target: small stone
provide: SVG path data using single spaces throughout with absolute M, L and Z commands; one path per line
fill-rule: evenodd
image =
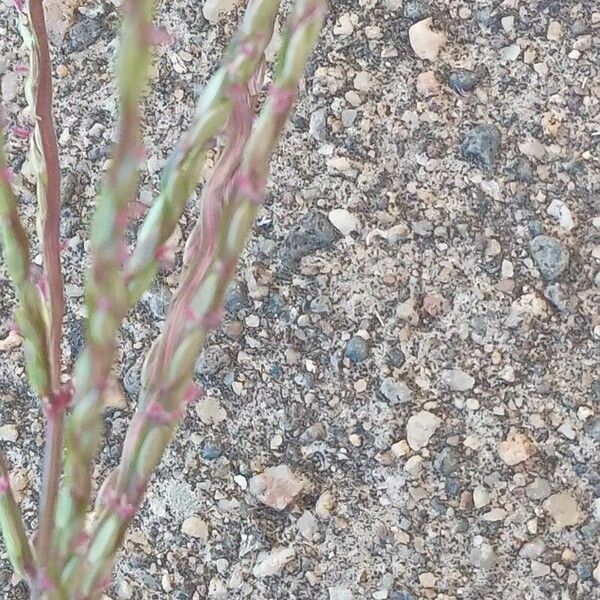
M 169 289 L 163 286 L 153 289 L 144 294 L 144 302 L 148 307 L 151 313 L 156 319 L 161 321 L 166 318 L 171 301 L 172 295 Z
M 593 578 L 597 581 L 596 582 L 600 584 L 600 560 L 592 573 Z
M 339 587 L 328 587 L 329 600 L 354 600 L 354 595 L 350 589 Z
M 182 533 L 191 537 L 202 539 L 203 541 L 207 541 L 209 534 L 209 530 L 207 522 L 197 516 L 193 516 L 186 519 L 182 524 L 181 529 Z
M 200 375 L 207 377 L 211 377 L 228 368 L 231 364 L 231 358 L 222 345 L 212 345 L 203 350 L 196 364 L 196 372 Z
M 434 588 L 437 580 L 434 574 L 430 572 L 426 572 L 419 575 L 419 581 L 421 586 L 425 588 Z
M 470 375 L 459 369 L 450 369 L 442 371 L 442 372 L 440 381 L 444 387 L 452 391 L 462 392 L 472 389 L 475 383 L 475 379 Z
M 568 267 L 569 259 L 569 253 L 557 239 L 544 235 L 539 235 L 530 242 L 529 246 L 532 257 L 543 278 L 550 281 L 556 280 Z
M 339 239 L 339 234 L 326 215 L 318 211 L 314 210 L 304 215 L 290 230 L 279 251 L 279 259 L 284 269 L 295 270 L 300 264 L 301 259 L 317 251 L 330 248 L 336 239 Z
M 556 219 L 561 227 L 567 231 L 571 231 L 575 226 L 571 211 L 563 201 L 555 199 L 548 205 L 547 210 L 548 215 Z
M 321 140 L 325 139 L 326 135 L 327 115 L 326 110 L 327 109 L 323 107 L 313 112 L 310 117 L 309 126 L 309 132 L 312 137 L 317 140 Z
M 21 345 L 23 339 L 15 330 L 11 330 L 6 337 L 2 340 L 0 340 L 0 351 L 7 351 L 17 347 Z
M 448 75 L 448 85 L 456 92 L 462 95 L 468 94 L 474 91 L 479 83 L 487 76 L 487 70 L 483 65 L 479 65 L 476 69 L 472 71 L 464 69 L 459 69 L 452 72 Z
M 474 127 L 465 134 L 461 146 L 461 151 L 464 157 L 470 162 L 483 168 L 488 171 L 492 171 L 497 163 L 501 146 L 502 138 L 500 131 L 497 127 L 493 125 L 481 124 Z
M 354 28 L 349 14 L 344 14 L 339 17 L 338 22 L 333 28 L 333 33 L 338 36 L 345 37 L 354 34 Z
M 474 541 L 472 549 L 470 553 L 470 560 L 473 565 L 479 568 L 486 569 L 492 569 L 495 565 L 497 560 L 493 548 L 489 542 L 480 536 L 477 536 Z
M 528 437 L 521 433 L 515 432 L 511 432 L 505 441 L 501 442 L 499 445 L 498 451 L 501 459 L 509 466 L 513 466 L 527 460 L 534 452 L 534 445 Z
M 541 562 L 532 559 L 531 566 L 531 572 L 533 577 L 543 577 L 549 574 L 551 570 L 549 566 Z
M 439 95 L 441 91 L 441 85 L 433 71 L 426 71 L 418 75 L 416 85 L 417 91 L 426 98 Z
M 283 569 L 295 556 L 295 550 L 291 547 L 277 547 L 268 552 L 261 551 L 258 556 L 252 572 L 256 578 L 263 578 L 279 574 Z
M 260 320 L 259 316 L 255 314 L 251 314 L 246 317 L 244 322 L 246 326 L 252 329 L 257 329 L 260 325 Z
M 407 460 L 405 465 L 403 469 L 412 475 L 416 476 L 420 474 L 422 470 L 423 466 L 423 461 L 422 457 L 418 455 L 414 455 Z
M 211 23 L 217 23 L 220 19 L 222 15 L 236 7 L 239 3 L 239 0 L 204 0 L 202 11 L 205 18 Z
M 360 229 L 360 223 L 356 216 L 352 215 L 347 209 L 334 209 L 329 212 L 328 217 L 333 226 L 344 236 L 348 236 L 351 233 Z
M 251 478 L 249 488 L 251 494 L 264 504 L 280 511 L 285 509 L 303 489 L 303 482 L 293 474 L 290 468 L 286 464 L 275 466 L 267 469 L 262 473 Z
M 569 494 L 565 492 L 560 492 L 549 497 L 543 502 L 543 507 L 550 515 L 554 522 L 554 529 L 559 530 L 579 524 L 583 519 L 583 515 L 575 499 Z
M 598 442 L 600 442 L 600 416 L 596 416 L 589 419 L 586 424 L 585 429 L 586 433 L 593 439 Z
M 137 397 L 141 389 L 141 376 L 140 369 L 136 364 L 126 371 L 126 372 L 123 378 L 123 386 L 130 399 L 134 400 L 138 398 Z
M 546 155 L 546 147 L 542 143 L 535 139 L 531 139 L 526 142 L 520 143 L 518 145 L 519 149 L 523 154 L 529 158 L 534 158 L 538 160 L 542 160 Z
M 513 44 L 502 48 L 500 54 L 503 60 L 508 61 L 513 61 L 517 60 L 521 53 L 521 48 L 517 44 Z
M 326 490 L 319 497 L 315 505 L 315 511 L 318 517 L 322 519 L 326 519 L 330 518 L 333 509 L 335 505 L 335 499 L 333 495 L 330 491 Z
M 430 17 L 417 22 L 409 28 L 409 39 L 412 49 L 419 58 L 427 60 L 434 61 L 438 58 L 439 53 L 446 40 L 445 35 L 432 30 L 433 19 Z
M 481 508 L 488 505 L 490 502 L 490 495 L 487 489 L 481 486 L 477 486 L 473 491 L 473 501 L 475 508 Z
M 384 379 L 380 387 L 380 392 L 388 401 L 390 405 L 394 406 L 396 405 L 410 402 L 411 398 L 411 389 L 403 382 L 398 382 L 392 378 L 388 378 Z
M 366 339 L 359 335 L 355 335 L 347 343 L 345 351 L 345 356 L 352 362 L 356 364 L 362 362 L 368 358 L 369 352 L 369 345 Z
M 218 424 L 227 419 L 227 412 L 221 405 L 218 398 L 207 396 L 200 399 L 196 406 L 197 413 L 201 421 L 206 425 Z
M 547 31 L 547 39 L 551 41 L 559 41 L 562 36 L 562 27 L 560 23 L 556 21 L 550 21 Z
M 316 533 L 318 529 L 318 521 L 311 512 L 306 510 L 298 519 L 296 523 L 298 530 L 304 538 L 308 540 L 312 540 Z
M 16 442 L 18 438 L 19 434 L 17 427 L 13 424 L 5 424 L 0 427 L 0 440 L 10 442 Z
M 542 500 L 548 497 L 551 493 L 551 487 L 549 482 L 545 479 L 540 478 L 536 478 L 534 481 L 526 486 L 525 490 L 528 497 L 533 500 Z
M 545 549 L 545 543 L 543 539 L 538 537 L 527 543 L 523 545 L 519 551 L 519 556 L 529 559 L 536 559 L 542 555 Z
M 427 17 L 429 9 L 428 2 L 421 0 L 404 0 L 403 13 L 404 18 L 412 22 L 420 21 Z M 392 0 L 398 2 L 398 8 L 401 3 L 397 0 Z M 389 3 L 391 0 L 385 0 Z
M 406 432 L 408 444 L 413 450 L 417 451 L 426 446 L 441 422 L 439 418 L 431 412 L 423 410 L 409 418 L 406 427 Z
M 355 77 L 353 81 L 353 86 L 357 91 L 368 92 L 372 88 L 373 84 L 373 78 L 369 73 L 365 71 L 360 71 Z

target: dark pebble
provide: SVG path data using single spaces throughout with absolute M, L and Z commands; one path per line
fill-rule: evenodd
M 287 270 L 294 270 L 298 268 L 301 259 L 317 251 L 330 248 L 340 235 L 335 229 L 326 215 L 321 212 L 314 210 L 304 215 L 291 229 L 284 241 L 279 253 L 279 259 L 283 268 Z
M 399 368 L 403 366 L 406 360 L 404 352 L 399 348 L 391 348 L 388 353 L 388 358 L 391 364 L 396 367 Z
M 487 71 L 485 67 L 481 65 L 474 70 L 461 69 L 451 72 L 448 76 L 448 84 L 454 91 L 462 95 L 465 95 L 474 91 L 477 86 L 487 75 Z
M 568 266 L 569 258 L 568 252 L 558 240 L 549 236 L 543 235 L 539 235 L 530 242 L 529 247 L 531 255 L 540 273 L 544 279 L 551 281 L 556 280 Z
M 488 171 L 492 171 L 495 167 L 499 158 L 499 154 L 501 147 L 502 137 L 498 128 L 493 125 L 482 124 L 474 127 L 465 134 L 461 146 L 461 152 L 465 159 L 474 164 L 483 168 Z
M 205 442 L 201 450 L 201 455 L 204 460 L 208 460 L 210 461 L 218 459 L 222 454 L 221 450 L 210 442 Z
M 404 2 L 403 11 L 404 18 L 414 23 L 424 19 L 430 16 L 430 11 L 429 4 L 420 0 L 408 0 Z
M 369 354 L 369 346 L 367 341 L 363 337 L 356 335 L 351 338 L 346 345 L 345 355 L 352 363 L 360 363 L 367 359 Z
M 137 398 L 141 389 L 141 375 L 139 365 L 135 365 L 128 369 L 125 374 L 123 378 L 123 386 L 126 392 L 132 400 L 138 399 Z
M 172 297 L 172 295 L 169 289 L 163 286 L 151 289 L 145 296 L 144 302 L 154 317 L 159 320 L 163 320 L 166 318 Z

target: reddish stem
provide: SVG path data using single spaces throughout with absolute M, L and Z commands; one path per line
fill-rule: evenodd
M 53 118 L 52 66 L 42 0 L 29 0 L 29 14 L 32 28 L 37 41 L 38 75 L 36 85 L 36 116 L 47 175 L 45 194 L 45 208 L 42 226 L 42 239 L 44 267 L 50 292 L 49 298 L 51 317 L 49 337 L 50 362 L 52 389 L 58 393 L 60 385 L 62 327 L 64 300 L 60 247 L 60 172 L 57 141 Z M 62 461 L 64 410 L 48 412 L 45 457 L 42 486 L 42 499 L 40 509 L 40 522 L 37 544 L 38 557 L 42 568 L 48 568 L 50 560 L 50 547 Z

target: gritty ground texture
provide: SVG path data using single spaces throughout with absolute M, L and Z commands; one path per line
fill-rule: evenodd
M 325 31 L 301 91 L 301 98 L 274 163 L 270 195 L 227 301 L 227 318 L 197 366 L 197 377 L 208 389 L 207 397 L 190 411 L 164 460 L 142 510 L 128 536 L 107 598 L 388 600 L 600 599 L 600 7 L 594 1 L 556 0 L 333 0 Z M 66 352 L 71 361 L 83 346 L 82 269 L 88 259 L 86 240 L 95 193 L 110 150 L 116 109 L 110 67 L 119 24 L 114 4 L 95 0 L 77 9 L 55 36 L 57 115 L 64 179 L 64 231 L 68 306 Z M 158 20 L 175 35 L 175 44 L 158 52 L 145 108 L 147 159 L 138 213 L 153 201 L 161 165 L 190 120 L 196 92 L 213 70 L 237 19 L 235 2 L 165 1 Z M 2 444 L 14 469 L 14 483 L 29 525 L 34 528 L 42 429 L 39 410 L 25 383 L 19 339 L 9 333 L 13 299 L 10 283 L 2 271 L 0 364 Z M 166 272 L 125 323 L 104 425 L 110 440 L 101 453 L 97 475 L 115 466 L 138 388 L 142 355 L 161 328 L 177 271 Z M 20 122 L 23 99 L 14 67 L 21 59 L 13 13 L 4 0 L 0 13 L 0 77 L 11 122 Z M 33 229 L 34 207 L 21 141 L 12 140 L 9 149 L 23 194 L 22 210 Z M 25 587 L 13 579 L 3 554 L 0 581 L 3 598 L 26 598 Z M 179 248 L 197 213 L 197 197 L 180 225 Z

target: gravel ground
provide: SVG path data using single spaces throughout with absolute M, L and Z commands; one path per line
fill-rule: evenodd
M 325 32 L 308 72 L 298 106 L 274 164 L 270 195 L 227 301 L 227 319 L 198 364 L 197 377 L 208 388 L 208 397 L 190 412 L 163 462 L 143 510 L 130 531 L 108 599 L 377 599 L 600 599 L 600 42 L 600 7 L 594 1 L 556 0 L 333 0 Z M 65 28 L 55 27 L 57 107 L 65 193 L 64 226 L 68 305 L 66 356 L 74 358 L 82 347 L 82 266 L 87 260 L 85 241 L 97 182 L 109 154 L 116 107 L 109 72 L 119 19 L 114 4 L 95 0 L 75 11 Z M 212 72 L 236 20 L 235 11 L 218 15 L 219 2 L 177 0 L 163 4 L 158 20 L 175 34 L 175 44 L 159 52 L 145 109 L 148 156 L 140 206 L 151 203 L 163 160 L 189 121 L 196 92 Z M 42 430 L 38 407 L 24 381 L 19 341 L 7 336 L 13 303 L 10 285 L 2 270 L 0 384 L 3 396 L 0 433 L 26 517 L 33 528 Z M 161 327 L 176 274 L 166 271 L 123 326 L 119 364 L 104 421 L 111 442 L 102 450 L 97 473 L 114 467 L 138 387 L 141 356 Z M 3 0 L 0 9 L 0 73 L 4 100 L 15 123 L 24 104 L 13 67 L 20 59 L 14 17 Z M 4 599 L 27 597 L 1 555 L 0 584 Z M 28 176 L 18 141 L 10 144 L 15 170 Z M 26 192 L 22 212 L 34 223 L 34 199 Z M 181 224 L 182 239 L 195 217 L 194 202 Z

